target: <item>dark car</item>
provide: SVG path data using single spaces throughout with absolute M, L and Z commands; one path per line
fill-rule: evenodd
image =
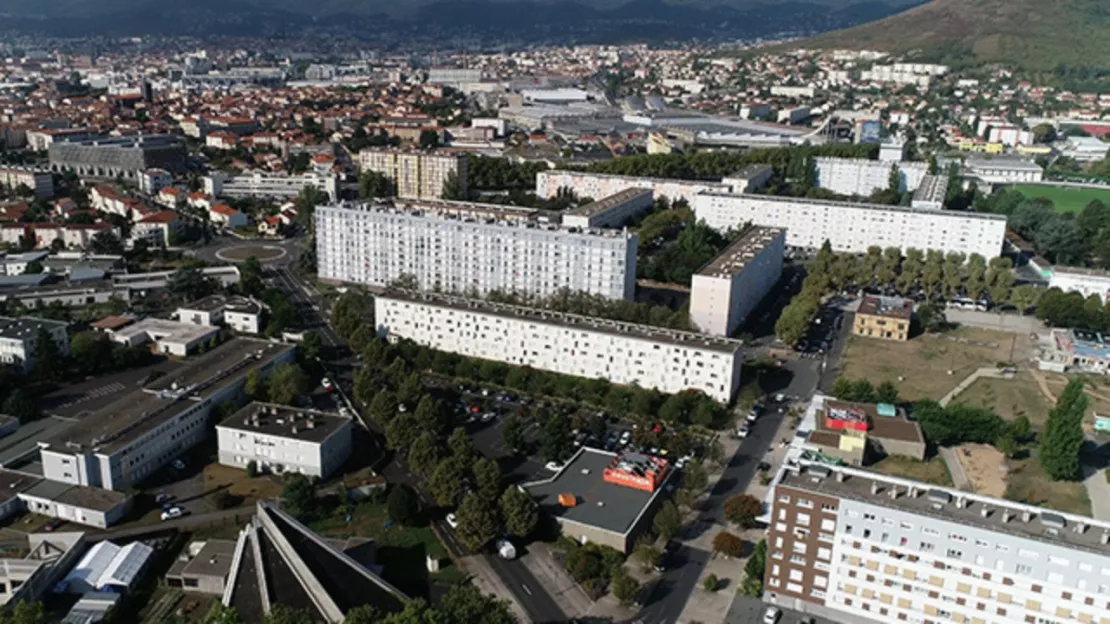
M 760 473 L 761 472 L 769 471 L 771 468 L 771 464 L 765 461 L 762 461 L 758 464 L 757 469 Z
M 66 524 L 64 520 L 58 518 L 54 518 L 47 522 L 43 527 L 43 531 L 48 532 L 52 532 L 64 524 Z

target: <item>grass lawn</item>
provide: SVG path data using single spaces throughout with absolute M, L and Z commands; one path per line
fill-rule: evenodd
M 1039 198 L 1046 198 L 1054 203 L 1056 211 L 1061 213 L 1080 212 L 1090 201 L 1098 199 L 1110 206 L 1110 189 L 1072 188 L 1035 185 L 1014 185 L 1013 189 L 1032 199 Z
M 1087 376 L 1086 394 L 1089 400 L 1087 412 L 1088 418 L 1087 424 L 1093 423 L 1093 416 L 1096 412 L 1102 414 L 1110 413 L 1110 380 L 1099 376 Z M 1045 374 L 1046 384 L 1053 395 L 1058 397 L 1063 391 L 1068 383 L 1076 377 L 1056 374 Z
M 428 596 L 431 584 L 450 585 L 465 580 L 465 574 L 454 566 L 446 551 L 429 525 L 408 527 L 389 523 L 385 504 L 366 502 L 353 507 L 349 523 L 342 511 L 308 524 L 310 528 L 325 537 L 340 538 L 356 536 L 373 539 L 377 549 L 376 561 L 385 566 L 383 577 L 410 596 Z M 426 555 L 432 555 L 440 560 L 440 572 L 433 574 L 427 572 Z
M 921 481 L 940 486 L 952 486 L 953 482 L 946 465 L 939 456 L 935 456 L 925 461 L 918 461 L 911 458 L 891 455 L 870 466 L 869 469 L 892 476 Z
M 282 490 L 282 485 L 267 475 L 257 476 L 253 478 L 248 477 L 245 470 L 210 462 L 204 468 L 204 491 L 209 492 L 220 486 L 227 486 L 227 491 L 232 495 L 242 499 L 242 504 L 250 504 L 260 499 L 271 499 L 280 497 Z
M 1006 420 L 1013 420 L 1025 415 L 1036 429 L 1043 427 L 1049 412 L 1053 407 L 1040 391 L 1030 373 L 1022 371 L 1015 375 L 1012 379 L 979 378 L 953 401 L 992 410 Z
M 848 339 L 842 360 L 842 375 L 852 380 L 867 379 L 876 386 L 888 380 L 895 384 L 902 400 L 940 399 L 978 368 L 995 366 L 999 363 L 1021 360 L 1029 346 L 1029 336 L 967 327 L 963 327 L 940 336 L 922 335 L 905 342 L 900 342 L 852 336 Z
M 1059 511 L 1085 515 L 1091 515 L 1091 505 L 1082 481 L 1068 482 L 1053 482 L 1044 472 L 1035 456 L 1020 460 L 1010 460 L 1010 469 L 1007 479 L 1007 488 L 1005 497 L 1010 500 L 1041 506 Z

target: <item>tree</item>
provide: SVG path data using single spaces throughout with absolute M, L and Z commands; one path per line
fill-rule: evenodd
M 755 497 L 747 494 L 740 494 L 729 497 L 724 503 L 724 517 L 730 522 L 745 528 L 750 528 L 755 526 L 755 519 L 763 513 L 763 503 Z
M 644 537 L 638 541 L 633 551 L 632 556 L 635 560 L 639 562 L 644 571 L 650 571 L 658 564 L 662 556 L 661 551 L 655 547 L 651 539 Z
M 252 459 L 247 464 L 245 470 L 248 478 L 255 478 L 258 474 L 258 465 L 257 461 Z
M 743 553 L 743 540 L 737 536 L 726 531 L 721 531 L 713 537 L 712 545 L 714 552 L 719 552 L 729 557 L 739 558 Z
M 437 436 L 442 435 L 447 424 L 448 424 L 439 403 L 430 396 L 427 395 L 420 399 L 414 412 L 415 418 L 418 425 L 423 431 L 429 432 Z
M 97 233 L 90 241 L 90 249 L 97 254 L 120 255 L 124 254 L 124 247 L 120 239 L 110 228 Z
M 447 443 L 451 456 L 463 466 L 469 466 L 473 464 L 475 458 L 478 454 L 470 438 L 463 427 L 456 427 L 452 432 L 448 439 Z
M 270 401 L 279 404 L 292 405 L 298 396 L 308 391 L 309 387 L 308 377 L 300 367 L 294 364 L 282 364 L 273 373 L 269 385 Z
M 511 611 L 508 602 L 482 593 L 475 585 L 467 583 L 454 585 L 446 595 L 439 601 L 439 610 L 445 618 L 446 622 L 453 624 L 515 624 L 516 620 Z
M 419 425 L 411 412 L 405 412 L 399 414 L 388 423 L 385 428 L 387 447 L 396 451 L 400 451 L 411 447 L 421 432 Z
M 85 374 L 94 374 L 100 372 L 112 365 L 111 357 L 113 345 L 105 333 L 93 331 L 84 331 L 73 336 L 70 341 L 70 357 Z
M 1046 473 L 1054 480 L 1073 480 L 1080 477 L 1079 455 L 1084 439 L 1082 423 L 1089 400 L 1084 391 L 1084 381 L 1080 379 L 1072 380 L 1059 397 L 1055 406 L 1049 415 L 1038 451 L 1039 460 Z
M 876 402 L 893 404 L 898 402 L 899 396 L 898 390 L 891 381 L 886 380 L 878 387 L 875 394 Z
M 668 500 L 661 505 L 654 518 L 652 526 L 654 531 L 665 539 L 669 540 L 677 534 L 682 522 L 681 515 L 678 509 L 672 501 Z
M 611 580 L 611 588 L 613 596 L 623 605 L 628 605 L 633 601 L 640 590 L 640 584 L 626 572 L 622 566 L 615 570 Z
M 428 149 L 437 146 L 439 142 L 439 135 L 435 130 L 429 129 L 425 129 L 420 132 L 418 139 L 419 146 L 423 149 Z
M 536 505 L 529 495 L 521 491 L 516 487 L 507 487 L 500 498 L 500 508 L 505 527 L 509 534 L 519 537 L 528 537 L 535 529 L 538 522 L 538 510 Z
M 741 587 L 741 593 L 748 597 L 757 598 L 762 594 L 762 581 L 766 564 L 766 556 L 767 544 L 765 539 L 758 543 L 752 555 L 745 565 L 745 577 Z
M 382 198 L 394 195 L 394 186 L 392 181 L 388 177 L 381 173 L 373 171 L 363 171 L 359 177 L 359 185 L 358 194 L 360 199 Z
M 397 484 L 392 487 L 386 501 L 388 518 L 393 522 L 407 526 L 415 526 L 419 517 L 419 499 L 409 486 L 405 484 Z
M 263 624 L 315 624 L 315 620 L 311 614 L 306 610 L 288 606 L 279 602 L 275 602 L 272 606 L 270 612 L 263 619 Z
M 214 293 L 218 287 L 215 281 L 206 276 L 197 267 L 182 267 L 170 275 L 166 288 L 173 294 L 187 301 L 198 300 Z
M 440 462 L 427 482 L 427 488 L 438 506 L 449 508 L 457 506 L 466 492 L 465 470 L 457 459 L 450 457 Z
M 444 181 L 441 194 L 442 199 L 449 200 L 464 201 L 469 198 L 467 189 L 458 176 L 453 172 L 448 174 Z
M 243 294 L 251 296 L 259 296 L 265 288 L 262 277 L 263 275 L 263 268 L 259 260 L 256 256 L 250 255 L 239 265 L 240 275 L 240 282 L 239 286 Z
M 488 458 L 483 457 L 475 461 L 472 467 L 476 492 L 483 500 L 492 505 L 496 503 L 505 489 L 502 472 L 496 461 Z
M 1037 125 L 1032 128 L 1032 133 L 1034 142 L 1039 143 L 1050 143 L 1056 140 L 1057 135 L 1055 127 L 1047 123 L 1043 123 Z
M 215 602 L 211 610 L 205 616 L 201 622 L 204 624 L 243 624 L 242 620 L 235 608 L 233 607 L 224 606 L 221 602 Z
M 38 260 L 34 260 L 26 264 L 24 268 L 23 275 L 31 275 L 40 274 L 44 271 L 44 267 L 42 263 Z
M 504 421 L 502 427 L 502 442 L 514 453 L 518 453 L 524 450 L 526 443 L 524 432 L 525 426 L 521 419 L 515 416 L 509 416 Z
M 703 580 L 703 586 L 705 590 L 711 592 L 715 592 L 719 589 L 720 585 L 720 581 L 716 575 L 710 572 Z
M 255 400 L 264 401 L 267 395 L 267 380 L 257 369 L 253 369 L 248 372 L 245 383 L 244 390 L 245 394 Z
M 354 608 L 347 611 L 342 624 L 377 624 L 383 621 L 384 619 L 380 611 L 372 605 L 366 604 Z
M 426 479 L 439 463 L 442 457 L 442 451 L 435 435 L 425 430 L 420 433 L 412 443 L 408 450 L 407 463 L 414 473 Z
M 565 416 L 557 412 L 550 415 L 542 430 L 541 445 L 541 456 L 546 461 L 562 462 L 569 455 L 573 442 L 570 436 L 571 427 L 569 427 Z
M 314 481 L 309 477 L 300 473 L 293 473 L 285 476 L 285 480 L 282 492 L 282 502 L 285 510 L 300 520 L 311 519 L 316 510 L 316 487 Z
M 386 426 L 398 413 L 398 404 L 395 397 L 392 392 L 385 390 L 375 395 L 370 404 L 368 410 L 372 419 L 381 426 Z
M 484 500 L 477 493 L 471 492 L 464 497 L 456 513 L 458 528 L 456 532 L 460 543 L 470 551 L 476 552 L 488 543 L 498 535 L 499 529 L 495 510 Z
M 1021 285 L 1013 288 L 1010 295 L 1010 301 L 1022 315 L 1026 314 L 1030 308 L 1036 305 L 1043 291 L 1032 285 Z
M 303 355 L 309 359 L 318 359 L 322 354 L 324 346 L 323 341 L 319 333 L 314 330 L 306 330 L 303 334 L 299 347 Z
M 931 303 L 927 303 L 918 307 L 917 312 L 918 321 L 924 331 L 932 333 L 933 332 L 942 331 L 947 325 L 947 320 L 945 312 L 941 306 Z
M 36 333 L 34 348 L 34 369 L 36 374 L 40 379 L 51 380 L 57 379 L 62 371 L 62 357 L 58 346 L 49 331 L 44 327 L 40 326 Z
M 297 213 L 296 219 L 299 224 L 308 231 L 314 231 L 314 214 L 316 206 L 326 203 L 329 199 L 327 194 L 313 185 L 307 185 L 301 189 L 294 201 L 294 209 Z
M 688 491 L 695 497 L 706 489 L 708 485 L 708 475 L 705 469 L 700 463 L 692 461 L 683 468 L 682 483 L 682 489 Z
M 37 403 L 27 396 L 23 388 L 17 387 L 11 391 L 3 404 L 3 412 L 18 419 L 22 423 L 26 423 L 36 419 L 41 415 Z

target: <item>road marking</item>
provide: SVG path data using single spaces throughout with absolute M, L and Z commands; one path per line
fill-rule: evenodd
M 533 595 L 531 591 L 528 587 L 527 585 L 522 584 L 521 586 L 526 593 L 530 596 L 532 596 Z

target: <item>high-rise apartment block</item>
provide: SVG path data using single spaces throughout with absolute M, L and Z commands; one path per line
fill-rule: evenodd
M 407 339 L 441 351 L 592 379 L 604 379 L 617 384 L 632 384 L 669 393 L 690 389 L 700 390 L 717 401 L 729 402 L 739 387 L 742 357 L 741 342 L 692 333 L 550 311 L 546 309 L 513 306 L 435 294 L 393 291 L 375 297 L 375 317 L 380 335 L 393 339 Z
M 661 178 L 653 178 L 593 173 L 565 170 L 552 170 L 538 173 L 536 177 L 536 195 L 547 200 L 556 197 L 562 189 L 567 189 L 579 197 L 587 197 L 598 199 L 609 197 L 633 188 L 653 190 L 654 197 L 665 197 L 672 202 L 684 200 L 692 207 L 696 195 L 704 191 L 729 192 L 733 189 L 728 183 Z
M 817 179 L 816 183 L 817 187 L 829 190 L 840 195 L 866 197 L 877 191 L 889 188 L 892 171 L 896 168 L 899 176 L 899 192 L 913 191 L 917 189 L 928 172 L 928 164 L 923 162 L 904 162 L 848 158 L 820 157 L 814 159 Z
M 783 264 L 786 233 L 781 229 L 754 226 L 750 228 L 719 256 L 693 276 L 690 303 L 690 319 L 702 332 L 728 337 L 743 322 L 780 278 Z
M 969 624 L 1064 623 L 1110 624 L 1110 522 L 850 468 L 802 462 L 785 470 L 773 491 L 765 575 L 765 600 L 853 624 L 899 622 L 927 623 L 960 622 Z
M 322 278 L 383 288 L 402 277 L 415 278 L 418 289 L 454 293 L 483 295 L 494 290 L 543 298 L 565 289 L 599 295 L 612 299 L 629 299 L 634 295 L 638 236 L 625 230 L 567 230 L 553 223 L 559 217 L 529 209 L 444 201 L 322 205 L 315 211 L 318 273 Z
M 398 196 L 404 198 L 433 200 L 442 198 L 446 182 L 454 175 L 463 193 L 467 189 L 468 171 L 467 155 L 451 153 L 423 151 L 409 151 L 367 148 L 359 152 L 360 170 L 378 172 L 390 179 L 394 185 Z
M 1006 216 L 980 213 L 915 209 L 911 207 L 881 205 L 762 195 L 703 193 L 696 198 L 695 211 L 697 219 L 722 232 L 745 223 L 786 229 L 788 246 L 817 249 L 828 239 L 834 251 L 849 253 L 866 252 L 870 246 L 895 247 L 904 251 L 909 248 L 969 254 L 977 253 L 988 259 L 996 257 L 1001 253 L 1006 227 Z

